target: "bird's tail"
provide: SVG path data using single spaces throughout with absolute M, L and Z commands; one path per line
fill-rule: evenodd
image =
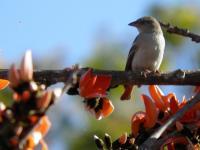
M 120 99 L 123 100 L 129 100 L 131 98 L 131 94 L 134 87 L 133 85 L 126 85 L 124 86 L 125 90 Z

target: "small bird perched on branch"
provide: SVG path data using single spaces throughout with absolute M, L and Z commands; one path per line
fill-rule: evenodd
M 157 71 L 159 68 L 163 58 L 164 51 L 165 45 L 165 41 L 162 30 L 159 23 L 155 18 L 150 16 L 146 16 L 146 17 L 139 18 L 139 19 L 135 21 L 130 23 L 129 25 L 137 28 L 139 32 L 138 36 L 135 39 L 131 48 L 129 52 L 127 61 L 125 69 L 125 71 L 135 70 L 144 71 Z M 125 90 L 121 97 L 121 100 L 127 100 L 131 98 L 131 94 L 133 87 L 133 85 L 124 85 Z

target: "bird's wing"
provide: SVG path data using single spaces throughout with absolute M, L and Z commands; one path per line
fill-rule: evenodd
M 137 36 L 134 41 L 132 46 L 129 52 L 126 65 L 125 69 L 126 71 L 131 70 L 132 70 L 132 61 L 137 51 L 138 51 L 138 47 L 136 43 L 139 37 L 140 36 Z

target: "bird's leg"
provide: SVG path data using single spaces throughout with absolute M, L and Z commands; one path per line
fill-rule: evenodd
M 141 74 L 142 76 L 143 74 L 146 79 L 147 75 L 148 74 L 152 71 L 148 69 L 146 69 L 142 71 Z M 142 86 L 141 85 L 137 85 L 138 88 Z
M 153 71 L 149 69 L 145 69 L 143 73 L 144 73 L 144 77 L 147 77 L 147 74 L 152 73 L 156 74 L 160 74 L 160 71 L 158 70 L 153 70 Z

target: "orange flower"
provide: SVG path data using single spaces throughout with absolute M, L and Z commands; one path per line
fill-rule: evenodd
M 176 100 L 176 97 L 174 93 L 169 93 L 169 94 L 165 96 L 160 88 L 156 85 L 150 85 L 149 87 L 149 91 L 151 96 L 155 103 L 158 108 L 164 112 L 165 112 L 170 105 L 170 99 L 174 97 Z
M 177 97 L 172 97 L 170 101 L 170 110 L 172 114 L 174 114 L 179 110 L 179 106 L 178 101 L 176 98 Z
M 110 115 L 113 112 L 114 108 L 114 107 L 111 101 L 108 99 L 104 97 L 105 98 L 90 99 L 86 99 L 85 101 L 86 109 L 93 115 L 94 115 L 97 120 L 99 120 Z
M 167 111 L 169 113 L 165 113 L 165 115 L 162 121 L 163 122 L 167 120 L 170 116 L 174 114 L 185 105 L 186 105 L 188 101 L 187 101 L 185 97 L 184 96 L 181 102 L 179 102 L 174 93 L 169 93 L 166 97 L 157 85 L 150 85 L 149 88 L 150 95 L 151 95 L 157 107 L 161 111 L 165 112 Z M 200 106 L 200 102 L 199 102 L 191 109 L 186 112 L 180 120 L 181 123 L 190 123 L 198 121 L 200 118 L 199 112 Z
M 146 116 L 145 112 L 138 112 L 134 114 L 131 120 L 131 130 L 134 137 L 136 137 L 137 136 L 142 124 L 145 122 L 145 114 Z
M 155 123 L 156 124 L 158 116 L 158 112 L 156 107 L 154 103 L 151 99 L 151 98 L 145 95 L 142 95 L 142 99 L 143 99 L 145 106 L 145 110 L 147 111 L 143 112 L 138 112 L 134 115 L 133 116 L 131 121 L 131 125 L 132 133 L 135 137 L 137 136 L 139 131 L 142 126 L 147 129 L 150 128 L 154 127 Z
M 103 107 L 101 111 L 102 112 L 102 116 L 105 117 L 109 116 L 113 111 L 114 109 L 114 107 L 112 103 L 109 99 L 105 98 L 101 98 L 103 99 Z
M 111 80 L 111 76 L 105 75 L 96 75 L 92 74 L 92 70 L 90 69 L 80 78 L 79 87 L 80 91 L 79 92 L 80 96 L 84 97 L 85 99 L 86 109 L 90 112 L 99 120 L 110 115 L 113 112 L 114 108 L 114 107 L 111 101 L 107 98 L 106 97 L 106 90 L 109 88 Z
M 161 99 L 162 99 L 163 95 L 162 90 L 161 92 L 160 88 L 157 87 L 159 86 L 153 85 L 149 85 L 149 90 L 150 94 L 156 105 L 159 109 L 165 111 L 166 109 L 166 107 L 164 103 Z
M 144 127 L 148 128 L 152 128 L 156 123 L 158 115 L 158 112 L 155 105 L 151 99 L 151 98 L 145 95 L 142 95 L 142 98 L 144 102 L 146 111 L 144 126 Z
M 101 97 L 105 97 L 106 95 L 106 90 L 109 88 L 111 80 L 111 76 L 105 75 L 96 75 L 92 74 L 92 69 L 89 69 L 80 79 L 79 86 L 80 90 L 79 95 L 80 93 L 80 96 L 87 98 Z
M 132 134 L 136 139 L 143 130 L 144 131 L 150 134 L 154 131 L 156 130 L 156 128 L 163 124 L 173 115 L 188 103 L 188 99 L 187 101 L 185 97 L 183 97 L 181 102 L 177 99 L 175 94 L 174 93 L 170 93 L 166 95 L 164 95 L 160 88 L 158 86 L 154 85 L 150 85 L 149 87 L 149 91 L 151 96 L 151 98 L 145 95 L 141 95 L 145 105 L 145 112 L 138 112 L 134 114 L 131 121 L 131 126 Z M 171 133 L 175 128 L 177 132 L 182 132 L 185 127 L 189 127 L 192 126 L 191 133 L 195 133 L 198 131 L 192 131 L 194 130 L 198 130 L 200 126 L 200 102 L 194 106 L 194 107 L 189 110 L 178 120 L 177 120 L 175 125 L 171 127 L 166 130 L 166 133 L 170 131 Z M 166 149 L 175 150 L 175 146 L 176 144 L 180 144 L 184 146 L 184 145 L 191 148 L 189 149 L 198 149 L 199 147 L 191 142 L 189 137 L 188 137 L 183 134 L 180 136 L 176 137 L 168 138 L 161 147 L 160 149 Z M 165 136 L 164 134 L 163 137 Z

